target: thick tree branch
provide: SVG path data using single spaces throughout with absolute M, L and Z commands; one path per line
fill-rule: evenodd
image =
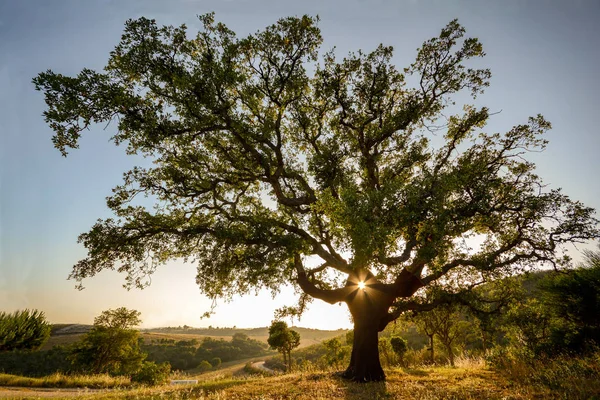
M 299 253 L 294 256 L 294 264 L 297 274 L 297 283 L 305 293 L 313 297 L 327 302 L 333 304 L 344 301 L 352 293 L 352 289 L 347 286 L 338 289 L 328 290 L 319 288 L 308 279 L 307 273 L 302 264 Z

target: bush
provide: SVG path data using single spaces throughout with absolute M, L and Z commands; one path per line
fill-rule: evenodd
M 157 364 L 153 362 L 149 362 L 145 361 L 142 365 L 140 370 L 131 377 L 131 381 L 147 385 L 157 385 L 165 383 L 168 380 L 171 369 L 170 363 L 166 363 Z
M 207 361 L 205 360 L 203 360 L 197 367 L 200 372 L 204 372 L 208 371 L 212 369 L 212 365 Z
M 284 372 L 286 370 L 286 366 L 283 362 L 281 357 L 277 356 L 278 357 L 273 357 L 266 360 L 264 364 L 266 368 L 268 368 L 275 371 L 280 371 Z
M 44 313 L 37 310 L 27 310 L 17 311 L 11 314 L 0 311 L 0 352 L 18 350 L 37 350 L 46 342 L 50 335 L 51 327 L 47 322 L 45 318 Z
M 220 358 L 218 357 L 214 357 L 210 362 L 213 368 L 218 368 L 221 364 L 222 362 Z

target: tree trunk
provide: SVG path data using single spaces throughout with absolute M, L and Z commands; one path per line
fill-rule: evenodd
M 435 364 L 434 351 L 434 335 L 429 335 L 430 343 L 431 361 L 432 364 Z
M 388 309 L 395 298 L 388 295 L 376 284 L 369 284 L 376 281 L 370 273 L 360 280 L 366 283 L 365 289 L 356 289 L 346 300 L 354 321 L 354 335 L 352 352 L 349 366 L 342 375 L 346 379 L 358 382 L 373 382 L 385 380 L 385 375 L 381 365 L 379 355 L 378 334 L 387 324 Z
M 354 339 L 350 363 L 347 369 L 342 375 L 344 378 L 359 382 L 364 382 L 381 381 L 385 380 L 385 375 L 380 363 L 378 343 L 378 329 L 376 324 L 362 323 L 359 321 L 355 321 L 354 330 Z
M 454 355 L 453 350 L 451 345 L 446 345 L 446 350 L 448 354 L 450 364 L 453 368 L 455 366 L 454 361 Z

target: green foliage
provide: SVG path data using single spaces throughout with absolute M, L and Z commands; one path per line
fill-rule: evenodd
M 407 340 L 399 336 L 392 336 L 390 339 L 390 344 L 394 352 L 399 358 L 401 363 L 404 364 L 403 358 L 406 353 L 408 349 L 408 344 Z
M 347 345 L 352 345 L 354 341 L 354 330 L 349 330 L 345 335 L 345 341 Z
M 237 334 L 229 341 L 219 339 L 205 338 L 201 343 L 194 339 L 183 341 L 178 341 L 166 339 L 156 340 L 149 344 L 143 344 L 142 349 L 147 355 L 147 360 L 159 363 L 163 362 L 167 362 L 176 370 L 186 370 L 195 368 L 203 361 L 209 362 L 214 368 L 218 368 L 222 361 L 226 362 L 244 358 L 254 357 L 266 354 L 267 345 L 251 338 L 244 334 Z
M 44 93 L 46 103 L 45 120 L 54 131 L 53 144 L 64 154 L 77 147 L 81 134 L 92 124 L 119 121 L 111 139 L 117 144 L 125 143 L 127 153 L 151 156 L 154 168 L 133 168 L 107 201 L 117 218 L 101 220 L 79 239 L 89 249 L 88 256 L 75 265 L 70 277 L 79 281 L 116 266 L 127 275 L 127 284 L 142 286 L 154 268 L 174 258 L 195 258 L 199 264 L 198 284 L 207 295 L 229 297 L 261 286 L 275 290 L 304 268 L 293 264 L 297 255 L 322 257 L 325 268 L 348 274 L 368 268 L 391 283 L 405 268 L 418 276 L 428 267 L 422 285 L 451 274 L 464 287 L 476 270 L 487 280 L 543 260 L 564 264 L 559 252 L 561 244 L 599 236 L 592 210 L 556 191 L 546 191 L 524 152 L 542 150 L 547 142 L 541 135 L 551 127 L 540 114 L 502 134 L 482 132 L 490 113 L 466 104 L 463 111 L 447 117 L 442 144 L 431 140 L 429 128 L 464 90 L 475 97 L 489 85 L 490 70 L 470 68 L 468 62 L 486 55 L 479 40 L 465 37 L 465 30 L 455 19 L 419 48 L 414 63 L 400 71 L 392 64 L 393 48 L 381 45 L 369 53 L 360 51 L 338 61 L 332 51 L 318 56 L 322 39 L 317 19 L 308 16 L 283 18 L 258 33 L 239 39 L 210 13 L 199 17 L 202 27 L 197 35 L 189 35 L 186 26 L 161 26 L 146 17 L 127 21 L 123 35 L 102 73 L 86 69 L 73 78 L 46 70 L 33 79 L 36 89 Z M 152 211 L 131 202 L 137 193 L 147 194 L 166 206 Z M 485 243 L 474 255 L 455 244 L 477 233 Z M 322 290 L 338 282 L 331 274 L 313 273 L 309 281 Z M 309 296 L 325 297 L 306 282 L 299 282 Z M 341 256 L 339 249 L 348 250 L 348 260 Z M 408 81 L 420 82 L 417 88 L 408 86 Z
M 54 346 L 52 349 L 44 351 L 37 351 L 33 352 L 25 350 L 6 352 L 0 353 L 0 372 L 9 374 L 36 377 L 49 375 L 58 372 L 66 374 L 80 373 L 84 372 L 81 366 L 73 364 L 70 359 L 72 352 L 72 346 Z
M 147 360 L 158 363 L 163 363 L 168 362 L 174 370 L 185 370 L 194 368 L 203 360 L 196 357 L 197 345 L 193 345 L 187 341 L 178 341 L 165 339 L 161 339 L 150 344 L 142 344 L 141 348 L 143 352 L 147 354 Z
M 200 372 L 205 372 L 210 370 L 213 368 L 211 364 L 208 361 L 204 360 L 202 361 L 201 361 L 197 368 Z
M 577 269 L 559 273 L 551 271 L 524 281 L 525 292 L 524 300 L 514 302 L 504 316 L 502 321 L 507 338 L 514 351 L 520 353 L 524 358 L 543 355 L 558 355 L 564 353 L 572 354 L 577 353 L 583 354 L 594 351 L 600 344 L 600 319 L 598 311 L 600 307 L 600 263 L 598 259 L 599 252 L 587 251 L 585 264 Z
M 392 366 L 392 365 L 396 364 L 395 360 L 395 356 L 390 343 L 390 339 L 387 337 L 379 337 L 378 342 L 378 349 L 380 356 L 382 365 Z
M 46 342 L 50 335 L 51 327 L 46 320 L 43 312 L 36 310 L 27 310 L 17 311 L 12 313 L 0 312 L 0 352 L 18 350 L 37 350 Z
M 109 329 L 119 329 L 126 330 L 131 329 L 142 323 L 139 317 L 141 313 L 136 310 L 129 310 L 123 306 L 114 310 L 110 309 L 102 312 L 99 316 L 94 319 L 94 327 L 101 327 Z
M 171 366 L 167 363 L 157 364 L 153 362 L 144 361 L 139 370 L 131 376 L 131 382 L 141 383 L 147 385 L 159 385 L 167 382 L 171 370 Z
M 350 347 L 343 345 L 339 338 L 333 338 L 323 342 L 326 350 L 325 359 L 327 365 L 335 367 L 341 367 L 344 362 L 346 362 L 349 357 L 350 353 Z
M 130 375 L 136 373 L 142 367 L 142 362 L 146 356 L 141 350 L 139 332 L 131 328 L 141 322 L 138 311 L 121 308 L 114 310 L 103 311 L 100 316 L 95 318 L 93 327 L 74 348 L 72 356 L 75 363 L 91 373 L 108 373 L 116 375 Z
M 542 298 L 550 316 L 554 319 L 555 323 L 551 333 L 551 340 L 554 347 L 567 349 L 571 351 L 583 352 L 600 347 L 600 250 L 595 252 L 586 251 L 586 261 L 583 267 L 565 274 L 554 274 L 547 277 L 541 284 Z
M 551 331 L 551 318 L 545 305 L 535 298 L 533 298 L 526 301 L 513 304 L 505 315 L 504 324 L 504 329 L 507 334 L 508 339 L 515 345 L 523 346 L 525 350 L 535 355 L 540 349 L 548 348 Z

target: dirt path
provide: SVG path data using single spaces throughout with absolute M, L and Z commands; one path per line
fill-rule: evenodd
M 275 371 L 265 366 L 265 361 L 258 361 L 260 362 L 255 362 L 251 364 L 253 368 L 266 372 L 270 374 L 275 374 Z

